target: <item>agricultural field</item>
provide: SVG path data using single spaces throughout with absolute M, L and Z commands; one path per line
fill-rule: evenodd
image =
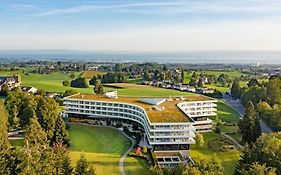
M 190 148 L 190 153 L 192 158 L 207 159 L 207 160 L 214 159 L 222 163 L 224 167 L 224 174 L 234 174 L 235 170 L 235 167 L 238 162 L 240 155 L 240 151 L 236 150 L 232 150 L 224 152 L 216 151 L 218 152 L 213 151 L 208 148 L 208 142 L 218 137 L 215 133 L 205 133 L 203 134 L 204 138 L 204 144 L 202 147 L 198 147 L 195 145 L 191 145 Z
M 176 96 L 180 96 L 197 95 L 193 93 L 192 93 L 176 91 L 177 90 L 165 89 L 157 87 L 150 86 L 144 85 L 140 85 L 124 83 L 115 83 L 113 84 L 104 84 L 104 89 L 107 90 L 116 90 L 118 91 L 118 95 L 122 96 L 139 97 L 163 97 Z

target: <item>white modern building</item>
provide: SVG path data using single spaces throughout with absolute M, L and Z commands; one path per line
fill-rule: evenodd
M 189 151 L 189 144 L 195 144 L 195 135 L 196 129 L 199 131 L 211 131 L 211 121 L 206 117 L 216 115 L 216 100 L 211 99 L 204 96 L 196 96 L 165 98 L 135 98 L 125 97 L 111 98 L 100 95 L 76 94 L 71 96 L 64 98 L 64 106 L 65 104 L 64 116 L 69 117 L 102 118 L 113 118 L 133 121 L 138 123 L 143 127 L 148 144 L 152 147 L 157 159 L 159 165 L 167 165 L 172 166 L 181 163 L 186 163 L 190 160 Z

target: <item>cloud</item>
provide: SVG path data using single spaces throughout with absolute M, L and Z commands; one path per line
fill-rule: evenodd
M 268 1 L 253 0 L 243 1 L 188 1 L 156 2 L 134 3 L 125 3 L 121 4 L 117 3 L 105 4 L 85 4 L 69 7 L 64 8 L 46 9 L 36 14 L 38 16 L 48 16 L 65 15 L 83 13 L 95 12 L 100 11 L 132 13 L 151 14 L 157 14 L 161 15 L 170 14 L 175 14 L 196 12 L 205 13 L 234 13 L 243 12 L 256 13 L 268 12 L 272 13 L 281 11 L 281 2 L 272 0 Z

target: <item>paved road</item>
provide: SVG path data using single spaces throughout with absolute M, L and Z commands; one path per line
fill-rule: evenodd
M 124 162 L 129 152 L 130 153 L 133 149 L 135 144 L 135 140 L 130 137 L 123 132 L 122 133 L 123 135 L 128 138 L 131 142 L 131 146 L 122 156 L 119 161 L 119 166 L 120 174 L 122 175 L 126 175 L 124 167 Z
M 234 110 L 238 112 L 241 118 L 242 118 L 245 112 L 245 110 L 244 105 L 243 107 L 239 100 L 234 100 L 231 96 L 227 94 L 223 94 L 223 98 L 229 106 L 233 108 Z M 270 133 L 273 131 L 261 120 L 260 119 L 260 123 L 261 131 L 264 133 Z

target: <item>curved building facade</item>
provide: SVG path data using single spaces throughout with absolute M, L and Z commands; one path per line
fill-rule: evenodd
M 148 143 L 152 147 L 155 154 L 160 165 L 174 165 L 180 163 L 186 163 L 190 160 L 189 151 L 189 144 L 195 144 L 195 135 L 196 129 L 195 120 L 188 116 L 191 115 L 196 116 L 188 110 L 190 105 L 194 103 L 194 101 L 186 101 L 182 98 L 156 99 L 148 98 L 150 99 L 128 98 L 123 97 L 119 98 L 110 98 L 102 96 L 82 94 L 77 94 L 75 95 L 64 98 L 64 103 L 65 107 L 64 114 L 66 117 L 71 116 L 84 116 L 88 118 L 110 118 L 130 120 L 138 123 L 143 127 L 145 132 L 144 135 Z M 208 101 L 203 101 L 200 106 L 209 105 L 214 106 L 214 100 L 210 100 Z M 198 106 L 197 115 L 201 111 Z M 207 110 L 204 112 L 208 112 L 211 110 Z

